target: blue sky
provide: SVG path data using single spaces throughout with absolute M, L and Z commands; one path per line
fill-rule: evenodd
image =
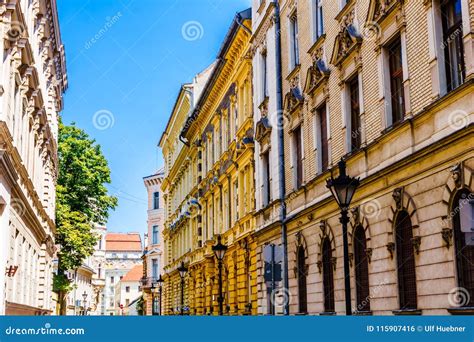
M 66 124 L 73 122 L 85 130 L 100 144 L 112 170 L 112 183 L 109 188 L 111 193 L 119 197 L 119 206 L 110 216 L 107 226 L 110 231 L 133 231 L 146 232 L 146 192 L 141 178 L 150 175 L 162 165 L 162 156 L 157 144 L 166 123 L 181 84 L 190 81 L 194 75 L 212 63 L 236 12 L 249 8 L 251 0 L 57 0 L 62 38 L 65 45 L 69 87 L 64 97 L 65 105 L 62 117 Z

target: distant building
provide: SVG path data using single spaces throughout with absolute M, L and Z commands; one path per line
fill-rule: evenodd
M 137 311 L 136 306 L 138 299 L 142 296 L 140 283 L 143 273 L 143 265 L 136 265 L 119 281 L 115 287 L 115 301 L 116 315 L 138 315 Z
M 104 296 L 103 291 L 105 284 L 105 271 L 104 269 L 106 261 L 105 256 L 105 246 L 106 226 L 95 226 L 94 232 L 99 236 L 93 255 L 84 260 L 83 264 L 76 270 L 68 272 L 68 275 L 75 285 L 75 289 L 69 293 L 66 300 L 67 304 L 67 315 L 100 315 L 104 306 Z
M 141 238 L 139 233 L 106 233 L 106 248 L 105 255 L 106 259 L 105 272 L 105 287 L 103 291 L 103 296 L 105 304 L 101 315 L 115 315 L 117 307 L 115 300 L 115 286 L 134 266 L 143 264 L 141 259 L 143 252 Z
M 89 315 L 90 304 L 90 299 L 93 298 L 93 292 L 92 279 L 95 272 L 90 266 L 90 258 L 88 258 L 77 270 L 69 272 L 69 278 L 72 279 L 75 288 L 68 294 L 66 299 L 67 307 L 66 315 L 70 316 L 75 315 Z
M 160 169 L 153 175 L 144 178 L 144 183 L 146 187 L 148 195 L 148 218 L 147 222 L 148 228 L 148 232 L 145 239 L 145 249 L 143 257 L 144 269 L 142 284 L 145 303 L 145 315 L 151 315 L 159 313 L 159 299 L 156 295 L 154 299 L 151 292 L 151 286 L 159 277 L 162 273 L 163 261 L 163 250 L 162 246 L 163 240 L 162 234 L 164 221 L 164 200 L 162 195 L 161 186 L 164 175 L 164 169 Z

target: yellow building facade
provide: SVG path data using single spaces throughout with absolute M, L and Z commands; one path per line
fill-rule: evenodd
M 164 234 L 165 247 L 164 288 L 164 313 L 169 314 L 180 314 L 182 309 L 184 314 L 201 315 L 218 314 L 219 284 L 217 260 L 212 250 L 219 236 L 228 248 L 223 261 L 222 284 L 224 313 L 230 315 L 256 314 L 256 244 L 253 237 L 255 202 L 252 91 L 252 67 L 250 54 L 251 24 L 251 9 L 237 14 L 220 49 L 216 62 L 196 78 L 194 82 L 181 91 L 167 128 L 160 142 L 165 159 L 165 178 L 163 183 L 166 205 L 166 218 Z M 177 268 L 184 263 L 187 272 L 182 280 Z

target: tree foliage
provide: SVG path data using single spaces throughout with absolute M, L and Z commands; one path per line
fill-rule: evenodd
M 59 127 L 58 146 L 59 172 L 56 191 L 56 225 L 57 229 L 56 242 L 61 247 L 58 253 L 59 265 L 59 274 L 54 284 L 61 290 L 67 290 L 69 284 L 63 275 L 65 271 L 77 268 L 82 264 L 83 260 L 93 253 L 97 238 L 93 232 L 94 224 L 105 224 L 108 217 L 109 210 L 115 208 L 117 204 L 117 198 L 109 195 L 105 185 L 111 182 L 110 171 L 107 161 L 103 155 L 100 146 L 82 130 L 73 124 L 68 126 L 60 123 Z

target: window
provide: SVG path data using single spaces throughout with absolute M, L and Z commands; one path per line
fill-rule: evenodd
M 153 195 L 153 209 L 159 209 L 160 207 L 159 198 L 160 200 L 159 196 L 159 192 L 154 192 Z
M 159 275 L 158 274 L 159 272 L 158 267 L 159 269 L 158 264 L 158 260 L 156 259 L 152 259 L 152 277 L 156 279 L 158 279 Z
M 289 23 L 290 25 L 290 46 L 291 66 L 291 70 L 293 70 L 296 66 L 300 64 L 299 57 L 299 52 L 298 31 L 298 24 L 296 12 L 290 19 Z
M 454 213 L 453 222 L 455 245 L 455 250 L 458 284 L 459 288 L 464 288 L 468 293 L 467 300 L 459 304 L 465 307 L 474 307 L 474 235 L 473 231 L 474 207 L 474 194 L 467 191 L 461 191 L 456 195 L 452 205 L 451 213 Z
M 293 136 L 294 156 L 295 160 L 294 167 L 295 187 L 296 189 L 300 188 L 303 182 L 303 162 L 302 139 L 302 134 L 301 125 L 293 131 Z
M 267 151 L 262 154 L 262 160 L 263 182 L 263 205 L 264 207 L 268 205 L 271 201 L 271 185 L 270 164 L 270 151 Z
M 115 279 L 114 276 L 111 276 L 110 280 L 112 285 L 113 284 L 115 283 Z
M 323 239 L 322 256 L 323 282 L 324 308 L 325 312 L 334 312 L 335 308 L 334 297 L 334 283 L 333 274 L 332 253 L 330 241 L 329 236 Z
M 327 121 L 326 102 L 317 110 L 316 116 L 317 124 L 316 130 L 317 138 L 317 148 L 319 149 L 318 154 L 320 169 L 321 173 L 327 170 L 329 161 L 328 142 L 328 128 Z
M 298 288 L 298 295 L 299 313 L 307 313 L 307 285 L 306 264 L 306 260 L 305 251 L 303 246 L 299 246 L 297 250 L 297 266 Z
M 127 294 L 128 293 L 130 292 L 130 287 L 128 286 L 127 285 L 125 289 Z
M 396 237 L 396 249 L 398 272 L 398 283 L 400 308 L 401 310 L 412 309 L 417 309 L 417 300 L 416 279 L 415 266 L 414 249 L 412 241 L 413 235 L 411 221 L 410 217 L 407 211 L 403 210 L 398 213 L 396 219 L 395 231 Z
M 368 262 L 366 250 L 366 240 L 364 228 L 360 225 L 356 229 L 354 235 L 354 257 L 355 267 L 356 289 L 357 311 L 364 312 L 370 311 L 370 304 L 369 281 Z
M 391 123 L 394 124 L 403 120 L 405 113 L 405 104 L 404 97 L 403 76 L 402 53 L 401 41 L 399 37 L 387 47 L 390 81 L 391 112 Z
M 128 307 L 130 303 L 130 299 L 126 299 L 125 306 L 126 307 Z
M 348 87 L 350 99 L 350 121 L 351 127 L 350 131 L 351 145 L 351 151 L 359 149 L 361 145 L 361 131 L 360 110 L 359 89 L 359 85 L 358 74 L 348 82 Z
M 322 1 L 322 0 L 311 0 L 313 1 L 314 15 L 314 40 L 316 40 L 324 34 L 323 10 Z
M 441 17 L 443 33 L 443 41 L 442 48 L 444 49 L 445 65 L 447 88 L 448 91 L 453 90 L 464 82 L 465 74 L 465 69 L 463 45 L 462 23 L 461 0 L 444 0 L 441 4 Z
M 158 244 L 159 242 L 159 227 L 156 225 L 155 224 L 152 228 L 152 244 Z
M 235 207 L 235 220 L 238 220 L 239 218 L 239 210 L 240 212 L 239 205 L 239 191 L 238 180 L 235 180 L 234 185 L 234 189 Z
M 261 82 L 262 86 L 261 90 L 262 98 L 262 102 L 267 96 L 268 98 L 268 73 L 267 56 L 266 52 L 261 54 L 261 59 L 262 67 L 261 65 L 262 75 Z

